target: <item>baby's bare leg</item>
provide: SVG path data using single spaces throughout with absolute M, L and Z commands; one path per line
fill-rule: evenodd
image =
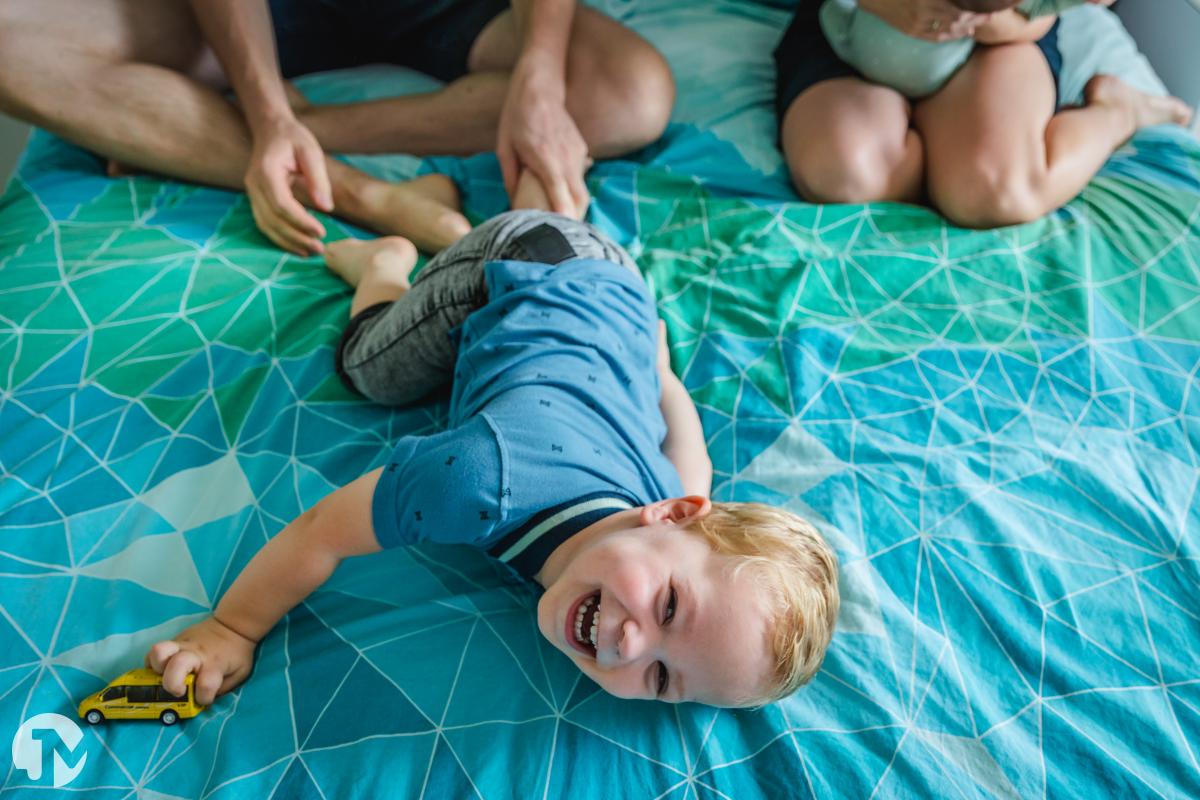
M 417 260 L 417 250 L 411 241 L 396 235 L 369 240 L 346 239 L 330 244 L 326 249 L 326 265 L 356 289 L 350 312 L 351 317 L 370 306 L 399 299 L 410 287 L 409 277 Z

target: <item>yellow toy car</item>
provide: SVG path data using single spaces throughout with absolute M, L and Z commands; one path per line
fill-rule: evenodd
M 85 698 L 78 707 L 78 715 L 94 726 L 108 719 L 158 719 L 165 725 L 173 725 L 181 718 L 192 718 L 206 708 L 196 703 L 194 697 L 194 674 L 186 675 L 186 695 L 179 697 L 170 694 L 162 685 L 162 676 L 149 668 L 140 668 L 125 673 L 114 680 L 104 689 Z

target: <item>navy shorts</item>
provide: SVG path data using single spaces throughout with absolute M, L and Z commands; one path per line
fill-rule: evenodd
M 289 78 L 304 74 L 376 63 L 394 64 L 411 68 L 444 81 L 451 81 L 466 74 L 468 56 L 473 43 L 488 23 L 510 6 L 507 0 L 308 0 L 269 0 L 280 63 L 284 77 Z
M 781 125 L 786 111 L 798 96 L 813 85 L 828 80 L 851 77 L 862 77 L 855 69 L 840 58 L 826 39 L 820 25 L 819 10 L 824 0 L 801 0 L 801 5 L 774 53 L 777 70 L 776 99 L 777 124 Z M 1059 21 L 1057 19 L 1051 29 L 1036 43 L 1046 59 L 1053 78 L 1057 99 L 1059 74 L 1063 65 L 1058 46 Z

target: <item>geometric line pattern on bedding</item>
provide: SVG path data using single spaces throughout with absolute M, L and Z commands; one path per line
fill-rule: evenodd
M 674 123 L 662 141 L 625 161 L 600 163 L 590 173 L 591 219 L 632 249 L 654 288 L 670 329 L 674 363 L 700 405 L 721 499 L 766 499 L 814 516 L 843 558 L 844 609 L 824 673 L 799 694 L 757 712 L 619 702 L 600 693 L 540 639 L 531 614 L 536 595 L 480 554 L 463 548 L 412 548 L 351 561 L 264 639 L 252 680 L 197 718 L 173 728 L 129 723 L 85 730 L 88 764 L 70 788 L 105 797 L 635 797 L 640 798 L 1200 796 L 1200 578 L 1197 571 L 1200 326 L 1196 315 L 1200 150 L 1179 132 L 1144 131 L 1064 210 L 1036 224 L 984 233 L 948 228 L 929 212 L 898 205 L 816 207 L 794 202 L 774 141 L 770 52 L 794 2 L 599 0 L 663 51 L 679 81 Z M 382 462 L 396 437 L 445 425 L 444 406 L 393 412 L 354 400 L 332 376 L 332 348 L 346 316 L 350 293 L 315 261 L 281 256 L 256 233 L 247 206 L 231 194 L 145 178 L 107 180 L 93 157 L 39 135 L 0 207 L 0 731 L 38 712 L 73 713 L 74 702 L 137 662 L 147 645 L 198 619 L 267 539 L 328 491 Z M 494 158 L 361 158 L 354 163 L 389 179 L 442 170 L 458 180 L 474 220 L 496 214 L 505 204 Z M 362 71 L 303 80 L 314 103 L 433 88 L 418 77 Z M 4 763 L 3 795 L 52 791 Z M 1064 22 L 1063 51 L 1096 44 Z
M 824 673 L 796 696 L 756 713 L 621 702 L 600 693 L 539 638 L 530 612 L 536 596 L 479 553 L 457 548 L 414 548 L 351 561 L 264 640 L 253 680 L 195 720 L 172 729 L 116 724 L 89 730 L 86 787 L 120 798 L 138 786 L 165 796 L 577 796 L 683 797 L 1072 795 L 1095 785 L 1130 795 L 1184 797 L 1196 793 L 1200 708 L 1197 548 L 1200 328 L 1186 312 L 1197 296 L 1197 148 L 1170 136 L 1137 141 L 1169 168 L 1158 186 L 1119 173 L 1100 179 L 1065 212 L 1030 226 L 985 233 L 949 229 L 928 212 L 900 207 L 765 206 L 711 196 L 693 181 L 650 170 L 631 174 L 642 263 L 670 326 L 674 361 L 699 404 L 716 471 L 715 497 L 781 503 L 817 519 L 842 556 L 845 612 Z M 260 247 L 244 204 L 228 194 L 145 179 L 112 182 L 57 218 L 33 182 L 7 195 L 2 256 L 0 354 L 4 354 L 0 510 L 0 716 L 7 730 L 36 711 L 71 713 L 71 703 L 130 665 L 151 641 L 199 618 L 261 544 L 325 492 L 382 461 L 396 435 L 443 426 L 443 406 L 393 412 L 353 400 L 331 377 L 331 351 L 349 294 L 315 262 L 284 257 Z M 1148 160 L 1131 147 L 1114 165 Z M 6 789 L 29 783 L 10 768 Z M 181 236 L 172 214 L 194 226 Z

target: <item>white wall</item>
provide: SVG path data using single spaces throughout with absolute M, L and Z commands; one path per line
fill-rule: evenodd
M 1170 91 L 1200 110 L 1200 0 L 1121 0 L 1114 8 Z M 1196 130 L 1200 130 L 1200 113 L 1198 113 Z
M 29 135 L 29 126 L 0 113 L 0 189 L 6 183 L 15 165 Z

